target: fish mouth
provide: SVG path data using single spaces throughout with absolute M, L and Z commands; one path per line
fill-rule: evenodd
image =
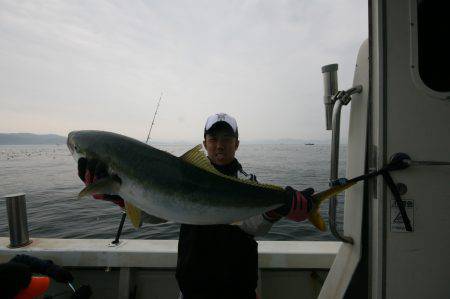
M 75 138 L 75 135 L 76 131 L 73 131 L 68 134 L 67 142 L 67 146 L 71 154 L 74 158 L 76 160 L 80 159 L 79 158 L 84 156 L 81 152 L 80 148 L 77 145 Z
M 67 146 L 72 155 L 74 154 L 75 148 L 74 142 L 73 139 L 73 132 L 70 132 L 68 135 L 67 142 Z

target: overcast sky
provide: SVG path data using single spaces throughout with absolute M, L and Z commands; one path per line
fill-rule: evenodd
M 86 129 L 97 129 L 117 132 L 140 139 L 145 139 L 160 93 L 164 94 L 151 136 L 156 140 L 200 140 L 203 136 L 203 125 L 208 115 L 217 112 L 225 112 L 237 118 L 241 140 L 291 138 L 312 139 L 328 139 L 331 133 L 324 128 L 323 88 L 321 65 L 339 62 L 339 81 L 341 89 L 350 87 L 359 45 L 368 37 L 367 1 L 358 0 L 286 1 L 11 1 L 0 0 L 0 132 L 54 133 L 64 135 L 73 130 Z

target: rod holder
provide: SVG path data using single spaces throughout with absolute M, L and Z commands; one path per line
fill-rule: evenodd
M 342 107 L 348 104 L 351 100 L 353 94 L 360 93 L 362 92 L 362 85 L 357 85 L 345 91 L 339 91 L 333 96 L 331 100 L 333 104 L 332 117 L 332 122 L 331 157 L 330 182 L 332 182 L 338 179 L 339 154 L 340 140 L 340 133 L 341 111 Z M 348 236 L 341 236 L 337 229 L 336 215 L 337 209 L 337 196 L 332 196 L 329 200 L 329 216 L 330 230 L 335 237 L 343 242 L 353 244 L 353 239 Z
M 4 196 L 6 202 L 8 222 L 9 226 L 10 240 L 9 248 L 15 248 L 22 247 L 30 244 L 31 242 L 29 238 L 26 205 L 25 194 L 21 193 L 22 194 L 15 194 Z
M 324 101 L 326 118 L 326 130 L 332 130 L 332 117 L 334 102 L 334 96 L 338 91 L 338 78 L 337 76 L 338 64 L 330 64 L 322 67 L 323 80 L 324 84 Z

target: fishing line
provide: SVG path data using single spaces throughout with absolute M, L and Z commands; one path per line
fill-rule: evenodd
M 162 98 L 163 92 L 161 92 L 157 105 L 155 112 L 153 116 L 153 119 L 148 133 L 147 138 L 145 143 L 147 144 L 150 138 L 150 135 L 154 124 L 158 109 L 159 109 L 160 103 Z

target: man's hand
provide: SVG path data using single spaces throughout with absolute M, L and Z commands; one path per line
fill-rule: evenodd
M 83 182 L 87 185 L 91 184 L 100 179 L 109 176 L 106 165 L 94 159 L 88 160 L 85 158 L 80 158 L 78 161 L 78 175 Z M 124 202 L 122 198 L 117 195 L 101 194 L 96 194 L 92 196 L 96 199 L 110 201 L 118 205 L 124 209 Z
M 312 196 L 314 193 L 314 188 L 308 188 L 299 192 L 288 185 L 285 189 L 287 193 L 287 199 L 286 203 L 282 206 L 276 209 L 267 212 L 262 215 L 267 220 L 271 222 L 275 222 L 279 220 L 283 217 L 285 217 L 293 221 L 299 222 L 304 220 L 308 218 L 308 214 L 313 207 L 313 203 Z

